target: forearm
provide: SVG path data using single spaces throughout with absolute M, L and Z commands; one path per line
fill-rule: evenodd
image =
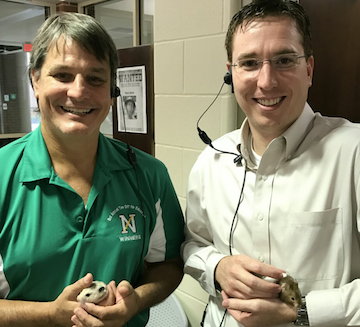
M 325 326 L 329 327 L 344 326 L 360 326 L 360 279 L 356 279 L 350 283 L 343 286 L 337 289 L 334 289 L 315 291 L 310 292 L 306 297 L 308 314 L 311 326 L 318 326 L 320 327 Z
M 0 299 L 0 327 L 33 327 L 51 326 L 48 311 L 49 313 L 49 303 L 45 302 L 34 302 L 20 301 L 6 300 Z
M 184 273 L 188 274 L 198 281 L 203 289 L 212 296 L 216 296 L 215 283 L 214 273 L 218 263 L 222 259 L 227 255 L 221 254 L 213 245 L 203 244 L 194 241 L 190 241 L 183 244 L 183 256 L 185 263 Z
M 170 295 L 174 291 L 181 281 L 183 276 L 183 263 L 181 259 L 177 258 L 178 259 L 168 260 L 158 263 L 147 263 L 143 276 L 135 290 L 138 299 L 137 312 L 138 313 L 160 302 Z

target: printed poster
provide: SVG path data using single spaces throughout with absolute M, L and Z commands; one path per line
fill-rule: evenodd
M 117 68 L 117 85 L 120 89 L 121 95 L 117 100 L 118 127 L 118 131 L 121 132 L 140 133 L 145 134 L 147 133 L 146 96 L 146 85 L 145 66 L 137 66 L 133 67 Z

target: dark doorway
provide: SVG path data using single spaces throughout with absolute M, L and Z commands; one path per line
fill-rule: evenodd
M 360 122 L 360 105 L 359 105 L 360 89 L 360 0 L 300 0 L 300 3 L 308 13 L 311 21 L 315 62 L 313 85 L 310 89 L 309 96 L 309 102 L 314 111 L 320 111 L 323 115 L 334 116 L 342 116 L 354 122 Z

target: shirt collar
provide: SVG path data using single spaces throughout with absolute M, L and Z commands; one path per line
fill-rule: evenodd
M 302 112 L 298 118 L 280 137 L 285 139 L 285 156 L 286 160 L 290 159 L 293 155 L 306 136 L 309 132 L 312 127 L 312 123 L 315 117 L 315 115 L 313 111 L 307 102 Z M 256 167 L 250 159 L 249 153 L 247 148 L 248 140 L 250 136 L 250 129 L 248 119 L 246 117 L 242 124 L 240 131 L 240 139 L 237 147 L 240 152 L 246 161 L 249 168 L 252 169 Z
M 98 153 L 97 164 L 100 165 L 103 170 L 107 171 L 111 171 L 132 169 L 132 165 L 129 163 L 127 153 L 127 147 L 125 143 L 114 140 L 107 137 L 100 133 L 99 138 L 99 146 Z
M 240 129 L 240 138 L 239 142 L 237 146 L 238 151 L 240 152 L 246 163 L 246 166 L 252 170 L 257 168 L 255 164 L 251 161 L 250 156 L 250 154 L 247 148 L 250 136 L 250 128 L 248 120 L 248 118 L 245 118 Z
M 284 132 L 282 136 L 286 139 L 285 152 L 285 156 L 286 160 L 290 159 L 303 141 L 311 128 L 312 128 L 313 122 L 315 115 L 313 111 L 308 103 L 306 103 L 304 108 L 301 114 L 295 122 Z
M 20 182 L 30 182 L 43 179 L 50 178 L 52 173 L 52 167 L 49 155 L 42 135 L 40 125 L 36 130 L 30 133 L 29 137 L 23 152 L 23 156 L 21 160 L 21 169 Z
M 27 143 L 24 149 L 23 156 L 21 160 L 21 169 L 20 182 L 31 182 L 43 179 L 50 179 L 53 173 L 53 170 L 49 154 L 39 126 L 36 130 L 30 133 Z M 109 139 L 100 133 L 99 140 L 97 164 L 105 173 L 117 170 L 133 169 L 127 158 L 126 145 L 121 142 L 113 141 Z

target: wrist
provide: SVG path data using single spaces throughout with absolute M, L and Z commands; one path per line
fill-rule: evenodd
M 222 289 L 220 285 L 217 281 L 218 280 L 214 279 L 215 288 L 216 292 L 221 293 Z
M 217 263 L 214 269 L 214 275 L 213 273 L 214 283 L 215 289 L 216 291 L 221 293 L 222 289 L 222 288 L 218 280 L 221 274 L 221 268 L 219 269 L 220 266 L 224 260 L 225 257 L 222 257 Z
M 299 326 L 309 326 L 309 320 L 307 311 L 306 300 L 304 296 L 302 299 L 302 303 L 298 306 L 297 311 L 297 317 L 293 322 L 294 325 Z
M 214 283 L 215 290 L 217 293 L 221 292 L 221 287 L 218 281 L 217 280 L 216 275 L 218 274 L 216 274 L 219 262 L 215 267 L 213 275 Z
M 56 326 L 56 324 L 54 320 L 55 315 L 56 305 L 55 301 L 51 301 L 53 302 L 48 302 L 44 303 L 45 307 L 46 319 L 46 324 L 49 326 Z

